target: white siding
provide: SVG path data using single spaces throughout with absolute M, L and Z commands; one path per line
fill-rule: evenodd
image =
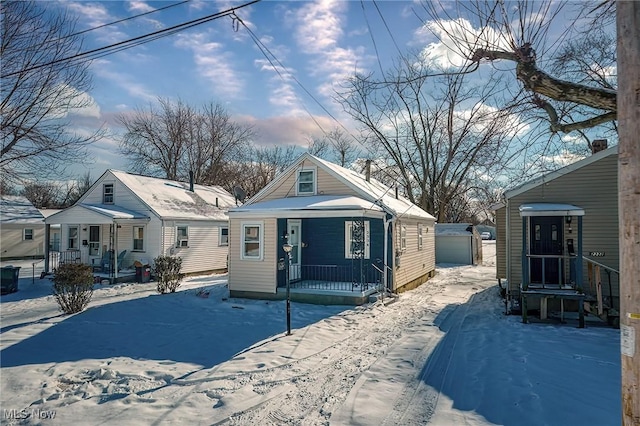
M 45 228 L 44 223 L 40 224 L 30 224 L 26 225 L 10 224 L 3 224 L 0 230 L 0 258 L 6 258 L 35 257 L 42 257 L 44 254 L 44 234 Z M 23 235 L 24 229 L 33 229 L 33 240 L 23 240 Z
M 263 219 L 263 260 L 245 260 L 241 259 L 241 237 L 242 239 L 241 227 L 242 219 L 231 219 L 229 226 L 229 289 L 235 291 L 247 291 L 252 292 L 275 293 L 277 284 L 276 279 L 277 257 L 277 223 L 276 219 Z

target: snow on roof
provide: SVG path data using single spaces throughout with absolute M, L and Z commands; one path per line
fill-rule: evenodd
M 195 184 L 193 193 L 189 189 L 189 183 L 180 182 L 132 174 L 116 170 L 109 171 L 146 203 L 155 213 L 164 218 L 187 219 L 228 220 L 227 210 L 236 205 L 234 196 L 219 186 L 207 186 Z
M 44 217 L 39 210 L 35 208 L 27 198 L 23 196 L 14 196 L 4 195 L 0 197 L 0 222 L 6 224 L 40 224 L 44 225 Z
M 417 206 L 404 197 L 401 196 L 395 197 L 395 191 L 373 178 L 368 181 L 364 175 L 330 162 L 311 155 L 307 153 L 308 156 L 334 174 L 341 178 L 365 196 L 380 204 L 396 216 L 400 218 L 404 216 L 409 216 L 421 218 L 436 219 L 432 215 Z
M 229 211 L 235 212 L 244 212 L 270 210 L 342 210 L 365 209 L 377 211 L 384 211 L 381 207 L 370 202 L 354 196 L 319 195 L 318 196 L 291 197 L 266 201 L 234 208 Z
M 42 214 L 44 218 L 46 218 L 50 216 L 63 210 L 64 209 L 39 209 L 40 213 Z
M 531 203 L 527 204 L 523 204 L 519 207 L 520 215 L 523 216 L 581 216 L 585 215 L 584 209 L 570 204 L 550 203 Z
M 141 214 L 141 213 L 126 209 L 118 206 L 112 205 L 98 205 L 84 204 L 82 203 L 77 206 L 82 207 L 113 219 L 148 219 L 148 217 Z
M 472 225 L 468 223 L 446 223 L 444 224 L 435 224 L 435 230 L 436 236 L 472 236 L 472 231 L 468 230 Z

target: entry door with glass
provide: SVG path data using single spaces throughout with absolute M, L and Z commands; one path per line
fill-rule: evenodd
M 561 257 L 563 253 L 562 221 L 564 217 L 558 216 L 544 217 L 532 216 L 530 219 L 530 252 L 532 255 L 545 256 L 558 256 L 556 257 L 533 257 L 530 261 L 530 283 L 556 284 L 562 284 L 563 279 L 563 263 Z
M 288 220 L 288 243 L 292 246 L 289 273 L 290 280 L 297 280 L 301 278 L 301 253 L 300 249 L 301 235 L 301 220 Z

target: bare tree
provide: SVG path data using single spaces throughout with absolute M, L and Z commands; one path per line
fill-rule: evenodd
M 131 115 L 122 114 L 117 118 L 126 130 L 120 145 L 121 151 L 128 159 L 134 172 L 163 177 L 174 180 L 188 180 L 190 171 L 194 172 L 194 179 L 196 183 L 227 186 L 234 176 L 229 176 L 228 163 L 235 161 L 244 153 L 253 134 L 251 128 L 235 123 L 220 104 L 208 104 L 199 110 L 179 100 L 175 101 L 160 98 L 157 106 L 149 105 L 148 109 L 138 109 Z
M 86 147 L 100 137 L 100 131 L 88 136 L 73 134 L 67 115 L 75 110 L 89 106 L 91 101 L 86 92 L 91 86 L 91 80 L 87 70 L 88 62 L 83 61 L 73 62 L 60 60 L 74 55 L 80 51 L 82 40 L 81 35 L 75 35 L 74 23 L 66 14 L 58 14 L 42 9 L 37 2 L 13 1 L 3 1 L 0 5 L 2 17 L 0 55 L 2 59 L 2 76 L 0 108 L 1 117 L 2 149 L 0 153 L 0 169 L 5 179 L 14 183 L 36 176 L 40 178 L 60 178 L 66 164 L 86 162 Z
M 596 48 L 588 43 L 578 43 L 572 36 L 578 31 L 571 26 L 576 22 L 583 22 L 589 12 L 611 7 L 612 2 L 600 2 L 600 8 L 594 3 L 580 3 L 580 12 L 576 11 L 561 38 L 569 41 L 569 45 L 559 49 L 560 43 L 551 41 L 548 36 L 552 24 L 561 19 L 566 24 L 566 17 L 563 13 L 571 6 L 564 2 L 522 0 L 508 4 L 501 1 L 470 1 L 458 2 L 452 9 L 438 8 L 435 3 L 423 2 L 423 7 L 429 18 L 424 27 L 435 33 L 444 46 L 460 58 L 449 65 L 471 65 L 475 71 L 484 62 L 506 61 L 515 64 L 515 76 L 524 90 L 523 94 L 537 107 L 545 111 L 552 132 L 568 132 L 587 129 L 615 120 L 617 112 L 615 78 L 602 79 L 594 85 L 594 63 L 584 64 L 576 68 L 578 56 L 583 54 L 583 60 L 589 61 L 596 56 L 611 63 L 611 57 L 615 58 L 615 49 L 607 41 L 607 33 L 601 29 L 593 33 L 592 37 L 601 37 Z M 608 70 L 605 64 L 596 72 L 601 78 Z M 562 67 L 552 60 L 557 48 L 556 61 L 561 61 Z M 542 68 L 546 64 L 554 72 L 547 72 Z M 571 107 L 577 105 L 581 107 L 578 111 Z M 585 38 L 584 33 L 576 38 Z M 575 75 L 575 71 L 580 71 L 580 76 Z
M 283 171 L 292 164 L 296 157 L 296 151 L 294 146 L 275 146 L 271 147 L 253 147 L 250 149 L 240 165 L 239 180 L 234 184 L 243 188 L 249 197 L 254 195 L 272 181 L 278 173 Z
M 59 184 L 51 182 L 32 182 L 24 185 L 21 194 L 25 197 L 37 208 L 58 208 L 60 203 L 61 188 Z
M 308 151 L 312 154 L 336 163 L 343 167 L 348 167 L 357 159 L 361 151 L 357 148 L 353 137 L 338 127 L 335 127 L 324 135 L 324 137 L 316 138 L 312 138 Z
M 356 76 L 350 80 L 346 90 L 338 95 L 338 99 L 346 110 L 361 126 L 369 141 L 382 149 L 397 174 L 394 178 L 412 202 L 435 215 L 441 223 L 451 214 L 447 211 L 454 205 L 452 201 L 469 187 L 469 179 L 483 175 L 498 174 L 514 153 L 509 149 L 511 141 L 523 127 L 514 114 L 516 106 L 501 110 L 489 103 L 500 87 L 499 81 L 488 75 L 481 85 L 467 81 L 465 74 L 447 75 L 435 78 L 426 78 L 428 64 L 417 60 L 405 62 L 387 76 L 384 84 L 370 76 Z

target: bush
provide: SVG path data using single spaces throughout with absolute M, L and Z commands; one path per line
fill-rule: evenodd
M 57 269 L 53 277 L 53 294 L 62 312 L 69 314 L 80 312 L 86 308 L 91 299 L 93 291 L 93 278 L 92 267 L 88 265 L 76 264 L 62 264 Z
M 180 286 L 182 277 L 181 270 L 182 260 L 180 257 L 164 256 L 159 256 L 154 259 L 153 273 L 157 281 L 157 291 L 162 294 L 166 293 L 173 292 Z

